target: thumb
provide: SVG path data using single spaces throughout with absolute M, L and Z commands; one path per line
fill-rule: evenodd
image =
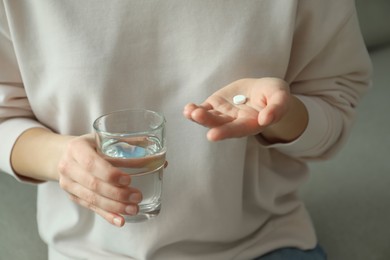
M 282 118 L 284 109 L 278 105 L 268 105 L 263 109 L 259 111 L 258 120 L 258 124 L 261 126 L 269 126 L 272 124 L 276 123 Z
M 258 115 L 258 124 L 261 126 L 268 126 L 273 123 L 274 119 L 274 115 L 271 113 L 270 113 L 269 109 L 265 108 L 261 110 Z

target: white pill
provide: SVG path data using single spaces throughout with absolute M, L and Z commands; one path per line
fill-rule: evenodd
M 247 99 L 244 95 L 237 95 L 233 97 L 233 103 L 237 105 L 244 104 L 246 103 Z

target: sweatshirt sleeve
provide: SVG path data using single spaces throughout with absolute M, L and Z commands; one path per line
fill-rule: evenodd
M 35 119 L 29 104 L 18 67 L 17 60 L 13 46 L 10 31 L 9 31 L 3 3 L 1 1 L 0 6 L 0 141 L 0 172 L 4 172 L 14 176 L 17 180 L 36 183 L 34 180 L 25 179 L 19 176 L 13 171 L 10 160 L 13 146 L 19 136 L 28 129 L 36 127 L 45 127 Z
M 321 10 L 322 14 L 317 13 L 318 19 L 313 20 L 312 16 L 303 14 L 297 24 L 291 56 L 290 66 L 286 79 L 290 84 L 292 94 L 297 96 L 305 105 L 308 111 L 309 119 L 307 128 L 299 138 L 290 143 L 280 144 L 269 144 L 264 140 L 259 140 L 262 144 L 270 148 L 275 148 L 282 152 L 291 156 L 305 160 L 315 160 L 326 159 L 332 156 L 340 149 L 347 139 L 354 121 L 359 101 L 371 85 L 370 81 L 372 70 L 371 62 L 361 34 L 355 7 L 346 15 L 337 17 L 336 13 L 341 10 L 330 10 L 327 16 L 325 10 Z

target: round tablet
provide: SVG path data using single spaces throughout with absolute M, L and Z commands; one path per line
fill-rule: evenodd
M 237 95 L 233 97 L 233 103 L 237 105 L 244 104 L 247 100 L 247 98 L 243 95 Z

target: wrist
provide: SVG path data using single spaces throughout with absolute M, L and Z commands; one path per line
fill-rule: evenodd
M 68 141 L 68 140 L 73 137 L 60 135 L 44 128 L 32 128 L 24 132 L 17 140 L 13 148 L 11 155 L 11 162 L 14 172 L 23 178 L 25 178 L 43 181 L 58 180 L 58 170 L 57 172 L 58 163 L 60 159 Z

